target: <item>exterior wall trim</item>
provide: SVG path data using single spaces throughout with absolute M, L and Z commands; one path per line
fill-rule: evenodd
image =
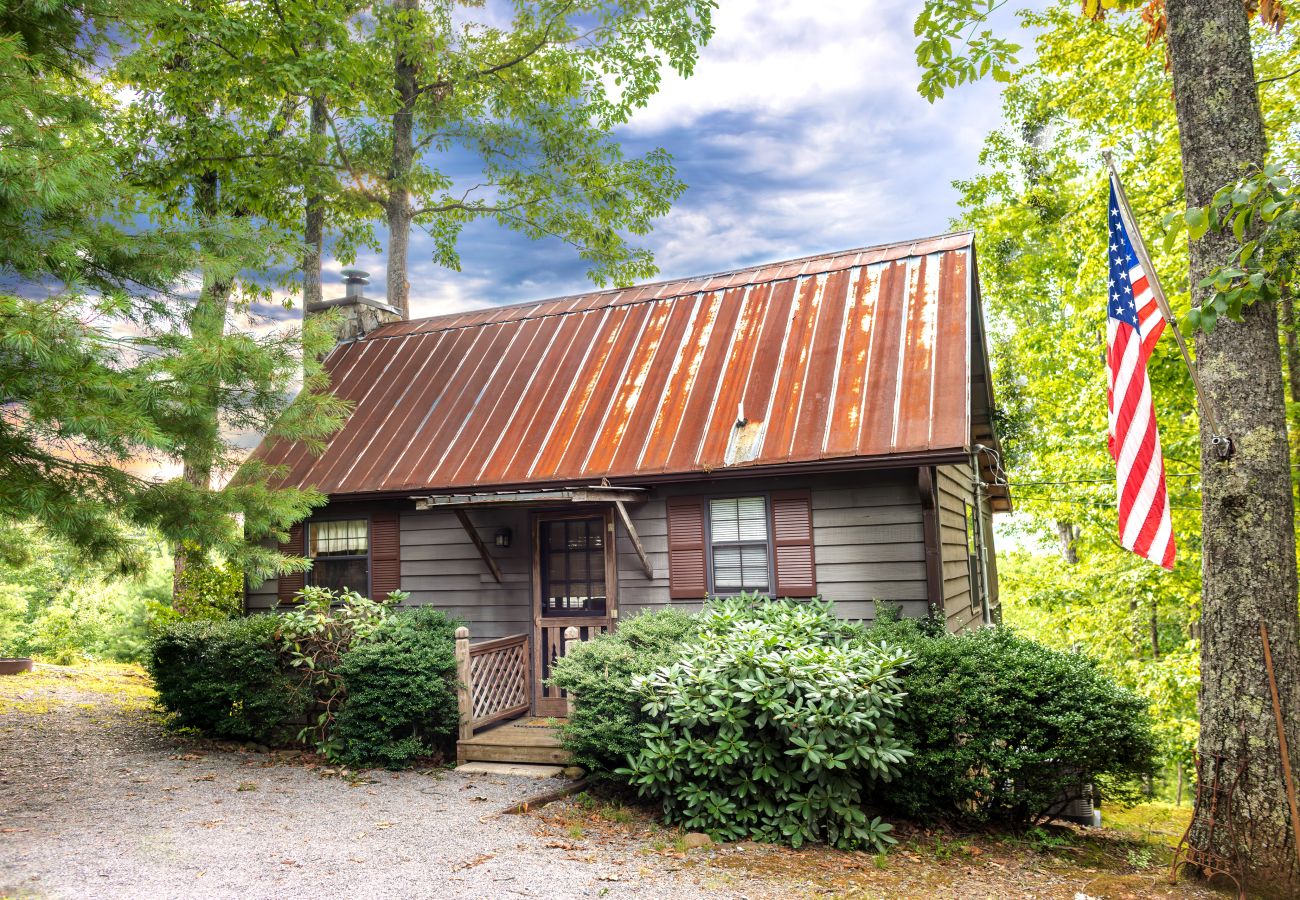
M 918 489 L 922 510 L 927 590 L 927 599 L 932 612 L 946 617 L 944 602 L 940 525 L 938 511 L 938 493 L 936 469 L 932 466 L 923 466 L 918 469 Z
M 819 460 L 797 463 L 721 469 L 686 473 L 642 475 L 607 479 L 612 487 L 635 486 L 717 481 L 732 478 L 762 478 L 794 475 L 839 474 L 861 471 L 871 471 L 966 463 L 970 460 L 970 448 L 954 448 L 949 450 L 842 460 Z M 415 493 L 432 489 L 410 488 L 397 491 L 382 491 L 327 495 L 329 503 L 398 500 L 411 500 Z M 490 488 L 495 491 L 555 489 L 574 486 L 574 481 L 554 481 L 511 484 L 480 485 L 480 489 Z

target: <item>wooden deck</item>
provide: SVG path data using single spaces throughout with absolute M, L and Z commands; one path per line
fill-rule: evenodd
M 573 761 L 570 755 L 562 746 L 554 724 L 563 721 L 552 718 L 524 717 L 483 729 L 469 738 L 457 742 L 457 762 L 461 763 L 474 761 L 566 765 Z

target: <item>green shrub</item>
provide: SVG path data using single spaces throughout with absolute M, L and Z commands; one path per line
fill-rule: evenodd
M 176 622 L 162 628 L 154 638 L 147 661 L 162 707 L 174 714 L 176 722 L 219 738 L 270 743 L 286 735 L 290 722 L 306 713 L 309 698 L 281 667 L 275 636 L 279 623 L 275 616 L 257 616 L 250 618 L 219 621 Z
M 899 671 L 909 658 L 892 646 L 845 639 L 853 629 L 836 620 L 828 603 L 753 602 L 743 600 L 712 603 L 701 615 L 699 636 L 682 650 L 678 660 L 633 683 L 644 695 L 652 723 L 641 728 L 643 748 L 632 757 L 626 774 L 642 795 L 660 799 L 668 822 L 731 839 L 748 838 L 799 845 L 816 839 L 840 848 L 869 847 L 878 850 L 893 842 L 889 825 L 867 815 L 863 802 L 867 784 L 892 777 L 908 755 L 893 734 L 893 719 L 903 700 Z
M 415 759 L 447 750 L 456 733 L 458 722 L 454 633 L 457 623 L 432 608 L 401 611 L 385 621 L 364 642 L 345 652 L 335 669 L 346 692 L 327 745 L 330 757 L 351 766 L 381 765 L 391 769 L 406 767 Z
M 615 770 L 627 764 L 628 756 L 643 747 L 640 730 L 649 720 L 642 708 L 645 699 L 631 689 L 633 677 L 647 675 L 674 659 L 684 643 L 696 633 L 695 616 L 670 609 L 639 614 L 622 621 L 616 631 L 580 644 L 554 664 L 550 683 L 571 693 L 573 700 L 572 713 L 560 732 L 565 747 L 573 755 L 575 762 L 599 779 L 613 778 Z
M 908 696 L 896 732 L 914 754 L 900 776 L 877 792 L 880 800 L 905 816 L 916 819 L 1017 825 L 1045 820 L 1058 814 L 1061 788 L 1084 779 L 1119 787 L 1151 771 L 1156 748 L 1146 701 L 1105 677 L 1086 656 L 1056 652 L 1002 627 L 952 635 L 906 620 L 879 624 L 869 632 L 870 638 L 904 646 L 914 657 L 903 682 Z
M 336 751 L 333 741 L 334 720 L 347 693 L 337 668 L 346 652 L 370 640 L 391 615 L 395 606 L 410 595 L 402 592 L 392 592 L 384 601 L 374 601 L 353 591 L 335 592 L 327 588 L 308 586 L 297 593 L 295 606 L 279 616 L 278 642 L 289 667 L 297 673 L 302 691 L 314 698 L 315 720 L 299 732 L 299 739 L 305 742 L 310 738 L 318 751 L 328 755 Z
M 156 613 L 161 620 L 176 618 L 189 620 L 233 618 L 241 614 L 243 610 L 244 572 L 232 562 L 214 560 L 195 546 L 187 545 L 185 563 L 175 583 L 169 607 Z

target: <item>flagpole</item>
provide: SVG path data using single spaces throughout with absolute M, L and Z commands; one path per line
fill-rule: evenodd
M 1159 279 L 1129 205 L 1125 191 L 1110 150 L 1104 150 L 1103 155 L 1116 191 L 1121 213 L 1135 251 L 1151 286 L 1152 292 L 1167 324 L 1171 329 L 1192 379 L 1202 413 L 1210 429 L 1213 447 L 1219 458 L 1226 461 L 1233 453 L 1232 440 L 1221 433 L 1211 398 L 1204 389 L 1200 379 L 1198 370 L 1188 351 L 1187 345 L 1169 305 Z

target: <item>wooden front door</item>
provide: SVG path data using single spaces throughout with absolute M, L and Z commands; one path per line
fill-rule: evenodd
M 534 689 L 534 714 L 541 716 L 563 716 L 567 710 L 564 692 L 546 685 L 553 662 L 564 654 L 564 635 L 568 628 L 575 627 L 581 640 L 609 631 L 617 617 L 617 577 L 613 518 L 608 510 L 571 514 L 537 514 L 533 524 L 533 587 L 535 668 Z

